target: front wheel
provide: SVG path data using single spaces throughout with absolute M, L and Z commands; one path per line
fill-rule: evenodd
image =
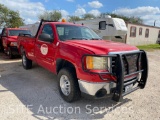
M 13 57 L 12 51 L 10 47 L 8 47 L 8 52 L 7 53 L 10 59 L 14 58 Z
M 25 70 L 26 69 L 31 69 L 32 67 L 32 60 L 31 60 L 27 58 L 25 52 L 23 52 L 22 57 L 22 64 Z
M 63 70 L 62 68 L 58 74 L 58 86 L 60 94 L 64 100 L 68 102 L 72 102 L 78 100 L 80 97 L 80 91 L 77 78 L 74 69 L 68 68 L 63 68 Z

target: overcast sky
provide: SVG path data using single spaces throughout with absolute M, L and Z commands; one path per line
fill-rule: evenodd
M 156 25 L 160 27 L 160 0 L 87 0 L 38 0 L 0 0 L 0 3 L 3 4 L 9 8 L 13 10 L 19 11 L 20 14 L 23 19 L 25 19 L 25 23 L 27 24 L 34 23 L 39 20 L 38 19 L 38 15 L 42 13 L 46 10 L 57 10 L 61 11 L 62 14 L 65 19 L 68 15 L 74 15 L 81 16 L 86 13 L 91 13 L 97 16 L 101 13 L 107 12 L 112 13 L 129 16 L 135 16 L 139 17 L 144 20 L 144 23 L 149 25 L 153 25 L 155 20 L 156 20 Z

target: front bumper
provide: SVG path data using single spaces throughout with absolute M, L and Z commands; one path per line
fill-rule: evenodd
M 148 63 L 147 56 L 145 52 L 146 51 L 133 51 L 135 52 L 115 53 L 111 53 L 108 55 L 114 55 L 116 59 L 115 63 L 114 64 L 114 70 L 112 69 L 111 71 L 113 72 L 102 73 L 105 74 L 110 74 L 115 76 L 116 77 L 116 81 L 112 82 L 112 80 L 108 81 L 104 81 L 106 80 L 101 77 L 101 73 L 96 73 L 100 75 L 100 79 L 103 79 L 104 82 L 88 82 L 87 80 L 83 80 L 79 79 L 79 85 L 80 89 L 82 92 L 92 96 L 99 97 L 111 94 L 113 94 L 112 99 L 117 102 L 122 100 L 123 96 L 124 96 L 140 88 L 141 89 L 143 89 L 145 86 L 147 81 L 148 73 Z M 135 62 L 133 62 L 132 57 L 131 59 L 130 57 L 128 61 L 126 57 L 131 55 L 131 57 L 135 54 L 138 55 L 137 61 Z M 131 67 L 130 65 L 132 64 L 136 64 L 137 70 L 133 72 Z M 131 90 L 127 91 L 126 88 L 131 85 L 133 85 L 133 87 Z M 135 76 L 136 74 L 136 77 L 132 78 L 129 77 L 131 76 Z M 141 63 L 141 67 L 139 67 L 139 62 Z M 131 79 L 126 79 L 128 77 Z M 125 58 L 125 62 L 124 60 Z M 129 61 L 130 60 L 132 61 Z
M 10 47 L 10 48 L 13 55 L 19 55 L 19 52 L 17 46 L 14 46 Z
M 112 82 L 88 82 L 84 80 L 80 80 L 82 79 L 78 80 L 79 85 L 81 92 L 87 94 L 91 96 L 95 96 L 97 98 L 104 97 L 104 96 L 112 93 L 111 90 L 116 87 L 116 83 Z M 106 91 L 106 94 L 105 93 L 104 91 Z M 102 95 L 104 93 L 105 95 Z M 101 95 L 99 95 L 100 93 Z

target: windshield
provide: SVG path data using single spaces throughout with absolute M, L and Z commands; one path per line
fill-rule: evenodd
M 28 30 L 9 30 L 9 36 L 17 36 L 21 33 L 26 34 L 30 34 L 32 33 Z
M 100 40 L 101 38 L 92 30 L 87 27 L 83 26 L 66 25 L 65 25 L 56 25 L 57 30 L 59 37 L 59 38 L 61 41 L 70 40 L 76 40 L 74 39 L 79 40 Z

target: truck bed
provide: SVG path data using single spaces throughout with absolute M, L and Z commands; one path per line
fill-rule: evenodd
M 34 45 L 35 41 L 35 37 L 34 36 L 26 35 L 20 35 L 19 37 L 18 35 L 17 41 L 17 45 L 19 49 L 20 54 L 22 54 L 22 53 L 24 49 L 27 50 L 29 49 L 27 48 L 31 46 L 29 45 Z M 23 45 L 24 48 L 22 48 Z M 23 50 L 22 51 L 22 49 L 23 49 Z

